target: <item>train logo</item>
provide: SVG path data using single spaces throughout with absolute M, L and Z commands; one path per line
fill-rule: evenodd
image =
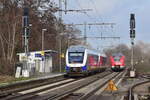
M 116 72 L 123 71 L 125 68 L 125 56 L 121 53 L 114 53 L 116 54 L 112 54 L 112 56 L 110 56 L 111 69 Z
M 88 49 L 85 47 L 77 45 L 78 46 L 70 46 L 67 51 L 66 54 L 66 69 L 65 67 L 67 75 L 72 76 L 76 76 L 87 75 L 91 73 L 103 71 L 106 69 L 106 56 L 103 54 L 93 50 Z

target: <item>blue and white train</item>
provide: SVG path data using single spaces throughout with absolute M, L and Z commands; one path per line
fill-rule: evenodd
M 65 67 L 67 75 L 72 76 L 82 76 L 90 74 L 90 73 L 104 71 L 106 68 L 106 59 L 107 61 L 105 54 L 101 54 L 98 52 L 93 50 L 87 49 L 87 48 L 83 46 L 78 45 L 76 46 L 71 46 L 67 49 L 66 56 L 66 69 Z

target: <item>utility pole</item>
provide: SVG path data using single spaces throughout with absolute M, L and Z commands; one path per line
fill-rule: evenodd
M 61 55 L 62 51 L 61 50 L 61 36 L 59 36 L 59 71 L 62 72 L 61 67 Z M 61 34 L 62 30 L 61 22 L 62 20 L 62 11 L 59 11 L 59 26 L 58 24 L 59 28 L 59 34 Z M 62 9 L 62 2 L 63 1 L 59 0 L 59 9 Z
M 65 0 L 65 14 L 67 14 L 67 11 L 66 13 L 67 9 L 67 0 Z
M 42 51 L 44 52 L 45 47 L 44 49 L 44 44 L 45 36 L 44 38 L 45 34 L 45 31 L 47 31 L 47 29 L 42 29 Z
M 86 32 L 87 28 L 86 30 L 87 23 L 85 21 L 84 24 L 84 38 L 85 46 L 87 42 L 86 38 L 87 40 L 86 36 Z
M 134 46 L 135 32 L 135 16 L 136 15 L 132 14 L 130 16 L 130 31 L 131 45 L 132 50 L 131 53 L 131 66 L 130 77 L 135 77 L 135 73 L 134 62 Z
M 45 59 L 45 54 L 44 49 L 45 51 L 44 43 L 44 39 L 45 41 L 44 36 L 45 36 L 44 32 L 48 30 L 46 29 L 42 29 L 42 51 L 41 49 L 42 53 L 41 51 L 42 59 L 42 65 L 41 72 L 45 72 L 45 63 L 44 65 Z

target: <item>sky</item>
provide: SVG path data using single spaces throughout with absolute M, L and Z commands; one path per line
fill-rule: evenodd
M 66 14 L 63 13 L 63 17 L 62 18 L 64 22 L 64 23 L 68 24 L 72 23 L 77 24 L 86 22 L 87 23 L 113 23 L 117 24 L 112 27 L 113 26 L 87 26 L 87 37 L 96 36 L 100 36 L 101 33 L 103 37 L 104 36 L 115 36 L 120 37 L 120 41 L 119 39 L 113 40 L 115 39 L 107 39 L 103 40 L 99 39 L 95 39 L 91 38 L 87 39 L 88 43 L 92 45 L 95 48 L 105 47 L 122 43 L 129 45 L 130 45 L 129 24 L 130 18 L 130 14 L 133 13 L 135 14 L 136 24 L 136 34 L 135 43 L 138 41 L 142 41 L 148 43 L 150 43 L 150 17 L 150 11 L 149 13 L 150 7 L 150 0 L 67 0 L 67 9 L 92 9 L 92 11 L 87 11 L 85 15 L 85 13 L 77 12 L 69 12 Z M 84 33 L 84 26 L 75 26 L 78 28 Z M 58 4 L 58 0 L 52 0 L 54 1 Z M 63 10 L 64 8 L 64 2 L 63 4 Z M 63 1 L 65 0 L 61 0 Z

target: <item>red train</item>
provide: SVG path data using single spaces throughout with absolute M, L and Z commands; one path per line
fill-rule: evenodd
M 112 54 L 112 56 L 110 56 L 111 69 L 116 72 L 119 72 L 124 70 L 125 68 L 125 56 L 121 53 L 114 53 L 116 54 Z

